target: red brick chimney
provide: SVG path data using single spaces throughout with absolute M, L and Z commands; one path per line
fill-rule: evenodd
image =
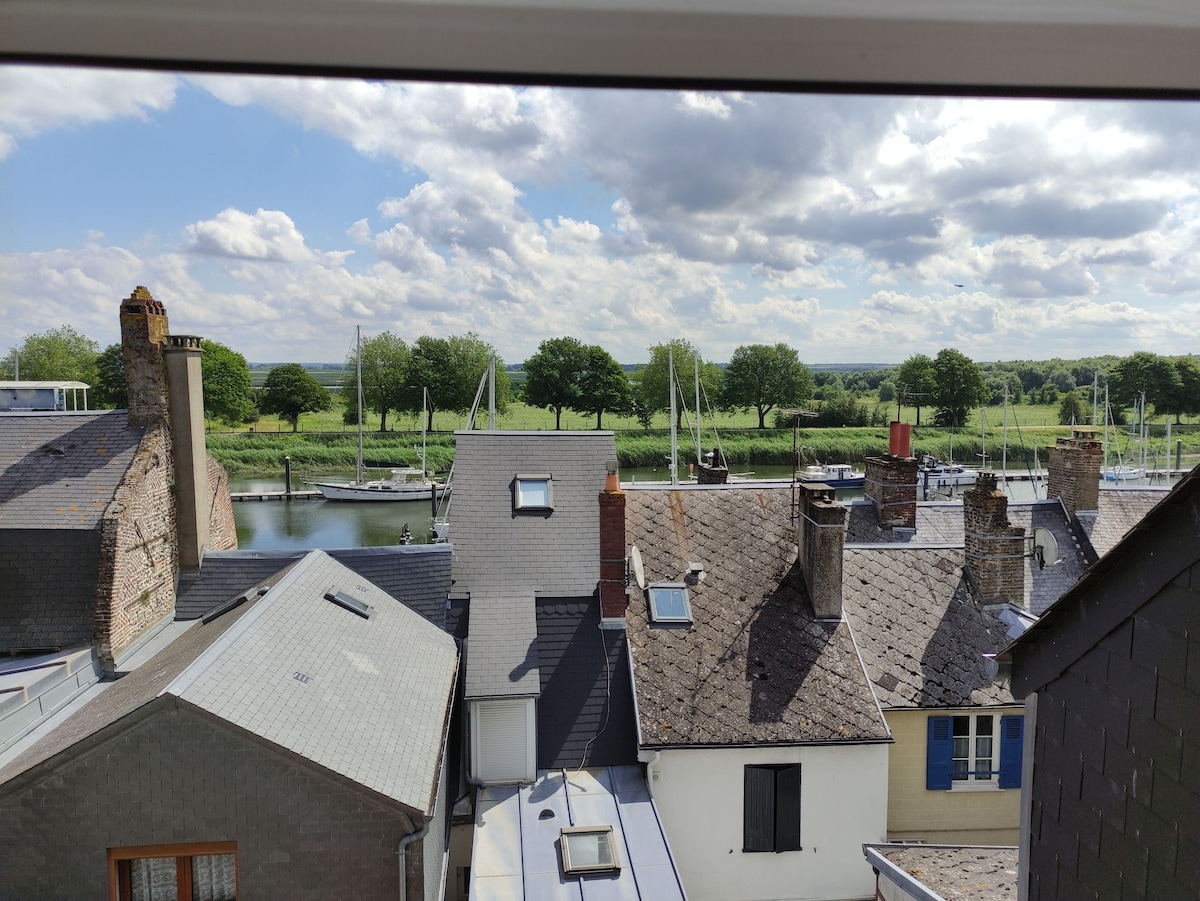
M 880 527 L 885 529 L 900 528 L 916 529 L 917 477 L 918 461 L 909 454 L 910 428 L 906 423 L 891 422 L 889 452 L 886 456 L 866 457 L 864 495 L 875 505 Z
M 842 619 L 842 578 L 844 541 L 849 512 L 846 507 L 836 502 L 834 490 L 820 483 L 801 483 L 798 487 L 800 494 L 800 510 L 798 533 L 799 559 L 809 597 L 816 617 L 822 619 Z
M 1008 498 L 997 487 L 996 473 L 982 471 L 973 487 L 963 493 L 963 505 L 965 549 L 965 572 L 977 602 L 984 605 L 1009 603 L 1019 607 L 1024 607 L 1025 533 L 1024 528 L 1012 526 L 1007 519 Z
M 1047 494 L 1050 498 L 1058 497 L 1069 515 L 1073 516 L 1082 511 L 1098 511 L 1098 495 L 1103 452 L 1103 444 L 1097 440 L 1095 428 L 1073 428 L 1071 438 L 1057 438 L 1056 445 L 1049 447 Z
M 162 354 L 169 332 L 166 311 L 162 304 L 155 300 L 145 286 L 138 286 L 120 306 L 120 319 L 122 342 L 122 354 L 128 390 L 128 418 L 132 426 L 145 426 L 164 420 L 167 414 L 167 387 Z
M 604 490 L 599 493 L 600 559 L 600 576 L 599 587 L 602 622 L 624 623 L 627 609 L 625 521 L 626 496 L 620 487 L 616 462 L 609 464 Z

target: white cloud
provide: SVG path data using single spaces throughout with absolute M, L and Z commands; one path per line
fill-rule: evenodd
M 259 209 L 252 215 L 233 208 L 228 208 L 213 218 L 187 226 L 184 231 L 188 249 L 196 253 L 244 259 L 296 262 L 315 259 L 315 253 L 305 245 L 304 238 L 288 215 L 280 211 Z

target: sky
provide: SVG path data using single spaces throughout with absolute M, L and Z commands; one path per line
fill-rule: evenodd
M 404 339 L 477 333 L 509 364 L 523 361 L 546 339 L 568 335 L 605 348 L 622 363 L 645 362 L 649 345 L 684 337 L 721 363 L 741 344 L 787 342 L 806 363 L 897 362 L 952 346 L 979 361 L 1200 351 L 1200 104 L 1186 102 L 1021 100 L 548 88 L 4 66 L 0 75 L 0 356 L 32 334 L 67 324 L 105 346 L 118 341 L 118 303 L 141 284 L 167 306 L 172 331 L 219 340 L 256 362 L 341 362 L 352 349 L 356 324 L 368 336 L 388 330 Z

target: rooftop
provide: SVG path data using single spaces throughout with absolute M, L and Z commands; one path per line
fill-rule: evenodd
M 868 863 L 880 870 L 880 875 L 906 890 L 911 898 L 952 901 L 1007 901 L 1018 897 L 1018 849 L 1014 847 L 877 844 L 863 846 Z

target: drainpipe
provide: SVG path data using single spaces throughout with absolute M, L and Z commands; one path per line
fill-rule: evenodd
M 426 836 L 430 827 L 430 818 L 426 818 L 420 830 L 402 837 L 399 842 L 397 849 L 399 873 L 399 901 L 407 901 L 408 896 L 407 889 L 406 867 L 408 846 L 414 842 Z

